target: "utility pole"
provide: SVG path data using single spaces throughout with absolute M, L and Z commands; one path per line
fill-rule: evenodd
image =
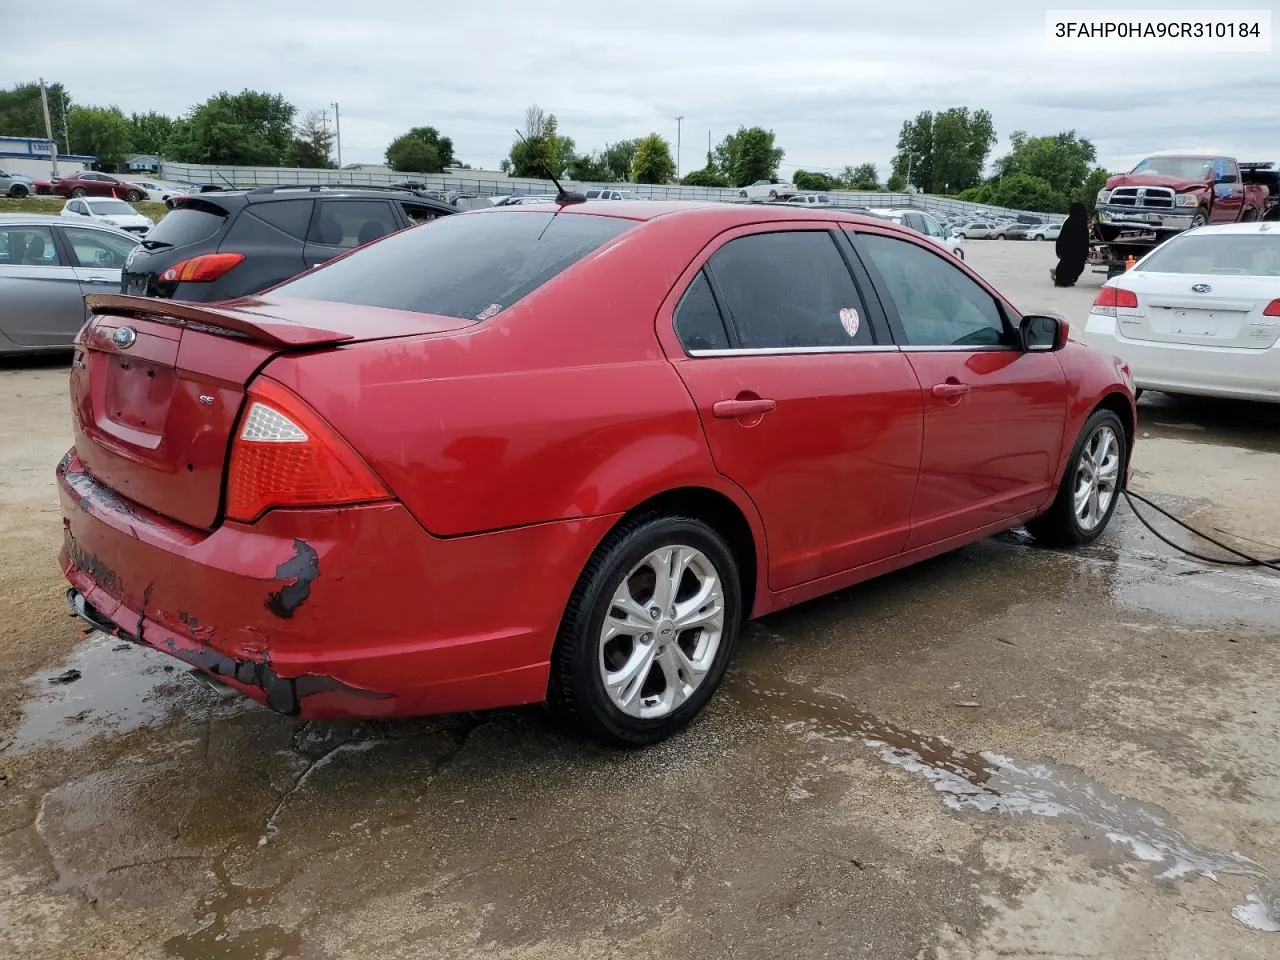
M 680 154 L 681 148 L 681 127 L 683 116 L 677 116 L 677 140 L 676 163 L 676 178 L 678 183 L 680 179 L 680 166 L 681 158 Z
M 337 102 L 333 103 L 335 118 L 335 134 L 337 165 L 340 170 L 342 166 L 340 123 L 339 106 Z
M 39 81 L 41 92 L 42 106 L 47 138 L 53 145 L 50 152 L 51 166 L 51 174 L 53 178 L 57 178 L 58 174 L 57 158 L 58 152 L 53 136 L 48 102 L 47 89 L 44 81 L 41 77 Z

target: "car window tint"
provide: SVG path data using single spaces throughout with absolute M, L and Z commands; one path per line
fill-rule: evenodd
M 900 317 L 909 346 L 998 346 L 1005 342 L 1003 321 L 997 303 L 985 290 L 945 258 L 911 242 L 875 234 L 861 234 L 858 239 L 859 248 L 868 255 L 883 278 Z
M 700 271 L 686 291 L 675 311 L 675 328 L 682 345 L 689 351 L 727 349 L 730 345 L 723 319 L 704 273 Z
M 396 231 L 400 228 L 388 202 L 376 200 L 322 201 L 312 220 L 308 241 L 326 246 L 344 248 L 354 248 Z
M 150 249 L 166 246 L 179 247 L 201 242 L 214 236 L 221 230 L 226 221 L 227 213 L 215 205 L 196 200 L 188 200 L 165 216 L 148 232 L 145 245 Z
M 833 238 L 826 231 L 788 231 L 757 234 L 732 240 L 715 253 L 708 264 L 744 348 L 753 349 L 848 347 L 873 344 L 857 289 Z
M 586 215 L 558 215 L 554 212 L 514 211 L 443 217 L 421 228 L 402 231 L 380 243 L 298 277 L 273 290 L 273 297 L 292 297 L 397 309 L 484 321 L 507 308 L 603 244 L 636 225 L 632 220 Z M 349 321 L 358 325 L 358 313 Z
M 286 235 L 300 241 L 305 240 L 312 212 L 313 201 L 309 199 L 291 199 L 257 203 L 248 208 L 251 215 L 267 223 Z
M 51 228 L 43 226 L 7 226 L 0 226 L 0 265 L 19 266 L 57 266 L 61 265 Z
M 98 267 L 116 269 L 122 268 L 130 253 L 138 246 L 138 242 L 132 238 L 118 236 L 104 231 L 75 227 L 65 227 L 64 234 L 72 248 L 78 265 L 82 267 Z

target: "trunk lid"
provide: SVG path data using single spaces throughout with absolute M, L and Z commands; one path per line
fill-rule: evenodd
M 1280 296 L 1280 279 L 1240 276 L 1214 276 L 1202 278 L 1180 274 L 1131 272 L 1120 281 L 1119 286 L 1134 293 L 1138 300 L 1138 308 L 1117 308 L 1117 324 L 1122 335 L 1129 339 L 1215 348 L 1262 350 L 1272 348 L 1280 339 L 1280 317 L 1268 317 L 1264 312 L 1269 304 Z M 1193 290 L 1195 286 L 1208 288 L 1201 291 Z
M 211 307 L 110 294 L 86 297 L 89 318 L 77 339 L 70 380 L 75 448 L 88 473 L 124 498 L 188 526 L 208 530 L 217 525 L 221 513 L 225 465 L 248 384 L 265 363 L 279 353 L 331 348 L 368 340 L 439 333 L 471 325 L 471 320 L 299 300 L 279 304 L 257 298 Z

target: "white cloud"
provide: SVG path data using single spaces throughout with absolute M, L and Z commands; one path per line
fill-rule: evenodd
M 385 0 L 365 5 L 349 0 L 220 0 L 216 16 L 165 14 L 161 31 L 124 16 L 100 17 L 100 0 L 59 0 L 59 30 L 6 30 L 0 37 L 0 85 L 44 77 L 64 81 L 76 102 L 178 114 L 221 89 L 282 91 L 303 112 L 340 101 L 344 161 L 377 162 L 391 138 L 413 125 L 432 124 L 454 139 L 461 160 L 493 168 L 507 152 L 526 105 L 535 101 L 555 114 L 581 149 L 656 130 L 675 142 L 675 115 L 684 115 L 681 167 L 701 166 L 709 129 L 715 142 L 741 124 L 772 127 L 786 152 L 784 168 L 832 169 L 869 160 L 886 170 L 901 123 L 922 110 L 962 105 L 991 110 L 1003 147 L 1015 128 L 1042 135 L 1072 128 L 1096 142 L 1102 162 L 1116 169 L 1157 150 L 1214 147 L 1247 159 L 1272 159 L 1280 150 L 1280 113 L 1270 108 L 1280 93 L 1279 49 L 1266 54 L 1075 53 L 1047 48 L 1044 10 L 1069 6 L 989 0 L 983 5 L 927 0 L 895 5 L 878 0 L 811 0 L 799 5 L 753 0 L 667 0 L 571 9 L 500 0 L 467 4 L 425 4 L 415 0 Z

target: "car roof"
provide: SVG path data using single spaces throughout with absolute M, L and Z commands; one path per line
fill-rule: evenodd
M 1234 234 L 1249 234 L 1260 233 L 1280 235 L 1280 228 L 1275 221 L 1255 221 L 1249 222 L 1207 225 L 1186 232 L 1199 235 Z
M 82 226 L 124 236 L 134 237 L 135 235 L 126 231 L 114 229 L 108 225 L 90 220 L 73 221 L 65 217 L 54 214 L 24 213 L 0 213 L 0 226 L 47 225 L 65 227 L 69 225 L 74 226 Z
M 841 222 L 873 224 L 884 220 L 833 206 L 819 210 L 809 209 L 796 204 L 738 204 L 715 201 L 664 200 L 595 202 L 591 200 L 560 206 L 560 214 L 606 216 L 637 221 L 648 221 L 663 217 L 673 217 L 711 224 L 723 229 L 758 223 L 804 220 L 827 222 L 837 219 Z M 472 211 L 464 215 L 488 216 L 509 213 L 527 215 L 547 212 L 530 205 L 530 209 L 522 209 L 520 204 Z

